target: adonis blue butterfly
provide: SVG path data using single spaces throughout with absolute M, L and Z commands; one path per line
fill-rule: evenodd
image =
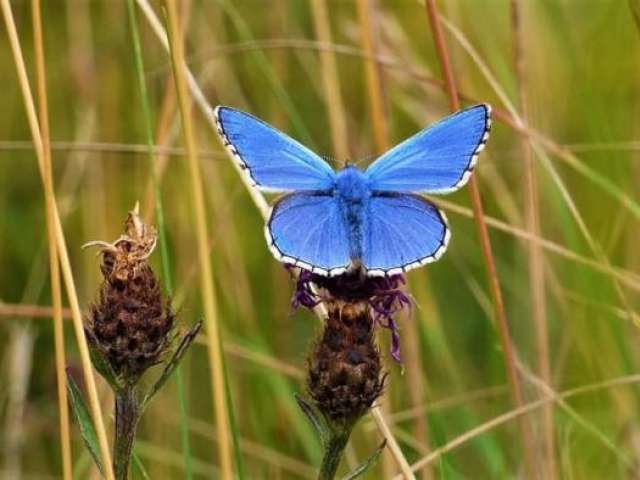
M 467 182 L 475 166 L 479 152 L 483 149 L 488 138 L 491 122 L 489 105 L 481 104 L 458 112 L 421 131 L 385 153 L 365 170 L 349 165 L 337 172 L 315 153 L 270 125 L 248 114 L 228 107 L 220 106 L 215 109 L 218 131 L 224 144 L 254 186 L 266 192 L 287 192 L 274 204 L 265 228 L 266 237 L 270 250 L 278 260 L 326 276 L 336 276 L 359 266 L 370 276 L 394 275 L 438 260 L 446 250 L 450 237 L 445 214 L 418 193 L 443 194 L 457 190 Z

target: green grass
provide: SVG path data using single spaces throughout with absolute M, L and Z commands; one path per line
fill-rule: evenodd
M 582 146 L 563 158 L 543 140 L 533 149 L 539 186 L 542 237 L 604 267 L 599 269 L 543 249 L 552 387 L 557 392 L 635 374 L 640 366 L 638 326 L 628 315 L 639 306 L 638 273 L 640 154 L 636 149 L 595 146 L 638 139 L 640 35 L 625 1 L 524 2 L 524 46 L 531 127 L 553 144 Z M 93 2 L 86 11 L 70 2 L 43 2 L 52 140 L 82 144 L 104 142 L 106 147 L 73 151 L 54 149 L 54 170 L 58 200 L 81 300 L 85 306 L 93 299 L 100 279 L 96 259 L 79 247 L 88 240 L 116 238 L 126 213 L 137 199 L 143 203 L 155 172 L 147 153 L 122 153 L 109 144 L 153 144 L 166 87 L 171 84 L 171 63 L 138 10 L 141 56 L 136 56 L 125 2 Z M 218 155 L 201 160 L 211 235 L 211 258 L 218 297 L 229 387 L 246 478 L 307 478 L 320 459 L 319 446 L 292 396 L 306 389 L 299 373 L 320 326 L 310 312 L 290 312 L 291 279 L 268 252 L 262 234 L 263 220 L 206 122 L 196 113 L 198 145 Z M 427 421 L 429 447 L 437 448 L 512 408 L 475 226 L 471 218 L 449 212 L 453 235 L 449 251 L 439 263 L 409 273 L 409 286 L 417 303 L 412 315 L 401 319 L 402 333 L 418 335 L 418 355 L 405 357 L 404 376 L 383 349 L 389 376 L 386 392 L 395 434 L 410 463 L 424 457 L 427 439 L 416 435 L 416 414 Z M 193 2 L 187 33 L 187 55 L 194 60 L 191 67 L 212 106 L 225 103 L 254 113 L 328 156 L 332 153 L 317 49 L 295 40 L 315 40 L 311 10 L 307 1 L 245 2 Z M 6 142 L 30 139 L 6 38 L 3 33 L 0 133 L 0 301 L 9 304 L 50 305 L 45 249 L 44 209 L 34 152 Z M 149 478 L 206 478 L 218 469 L 206 346 L 197 342 L 182 366 L 182 387 L 172 382 L 156 399 L 141 422 L 137 454 Z M 557 478 L 626 478 L 638 453 L 633 439 L 639 434 L 637 386 L 630 384 L 590 391 L 553 406 Z M 421 2 L 378 2 L 378 46 L 391 139 L 395 143 L 447 113 L 445 91 L 424 79 L 439 79 L 439 68 Z M 25 440 L 16 453 L 24 479 L 60 474 L 51 322 L 38 318 L 7 316 L 0 302 L 0 475 L 5 470 L 9 419 L 16 325 L 28 325 L 35 341 L 19 429 Z M 184 158 L 171 156 L 156 178 L 163 219 L 159 252 L 152 258 L 168 289 L 173 289 L 182 322 L 189 325 L 201 317 L 195 236 Z M 513 105 L 518 84 L 513 70 L 509 1 L 440 2 L 441 13 L 466 36 Z M 522 229 L 524 225 L 524 172 L 517 131 L 497 120 L 477 171 L 487 215 Z M 526 240 L 489 227 L 515 347 L 522 365 L 536 373 L 536 347 L 529 292 Z M 441 457 L 430 466 L 436 478 L 512 478 L 522 471 L 522 453 L 516 421 L 493 428 Z M 353 159 L 365 158 L 373 152 L 363 58 L 335 47 Z M 495 90 L 454 38 L 447 34 L 461 94 L 506 110 Z M 354 2 L 328 0 L 334 43 L 360 49 L 358 18 Z M 381 440 L 372 419 L 360 423 L 352 439 L 350 459 L 363 460 Z M 28 3 L 13 2 L 27 62 L 33 62 Z M 74 425 L 74 471 L 80 479 L 90 464 Z M 70 323 L 66 328 L 67 357 L 72 368 L 80 365 Z M 168 146 L 182 147 L 176 108 Z M 542 396 L 527 380 L 523 384 L 527 404 Z M 467 192 L 458 192 L 445 199 L 469 208 Z M 424 385 L 415 393 L 408 371 L 418 371 Z M 566 199 L 574 202 L 587 230 L 580 229 Z M 608 262 L 631 281 L 615 283 Z M 148 109 L 141 104 L 140 79 L 147 88 Z M 563 195 L 548 166 L 552 166 L 567 191 Z M 427 407 L 414 412 L 416 395 Z M 538 411 L 529 417 L 536 426 L 541 418 Z M 379 467 L 366 478 L 381 478 Z

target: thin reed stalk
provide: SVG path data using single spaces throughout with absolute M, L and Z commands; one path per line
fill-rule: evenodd
M 187 155 L 189 173 L 191 181 L 192 199 L 197 240 L 198 260 L 200 267 L 201 292 L 204 308 L 205 323 L 207 327 L 209 362 L 212 376 L 211 383 L 215 413 L 217 435 L 219 439 L 219 456 L 221 475 L 225 480 L 234 479 L 230 414 L 226 394 L 223 351 L 221 347 L 220 330 L 217 315 L 217 309 L 212 270 L 208 252 L 206 210 L 200 169 L 196 153 L 197 149 L 191 114 L 190 97 L 185 76 L 184 65 L 183 37 L 175 0 L 166 0 L 169 31 L 169 42 L 177 94 Z
M 440 458 L 445 454 L 455 450 L 472 440 L 510 421 L 516 420 L 549 404 L 575 397 L 589 394 L 603 390 L 624 386 L 640 384 L 640 375 L 636 374 L 612 379 L 605 381 L 581 386 L 561 392 L 549 397 L 528 403 L 490 420 L 458 436 L 443 446 L 411 465 L 412 471 L 417 471 Z M 627 458 L 625 462 L 628 467 L 632 464 L 631 460 Z M 402 480 L 402 476 L 398 475 L 392 480 Z
M 325 102 L 329 116 L 329 122 L 334 154 L 340 162 L 345 162 L 349 157 L 349 149 L 346 120 L 335 56 L 333 52 L 325 50 L 320 52 L 321 71 L 324 89 Z M 312 11 L 316 36 L 321 43 L 332 43 L 330 22 L 327 10 L 326 0 L 311 0 Z
M 65 369 L 66 365 L 62 308 L 62 293 L 54 224 L 54 213 L 49 202 L 46 202 L 46 219 L 52 304 L 56 376 L 60 435 L 60 442 L 63 480 L 72 480 L 72 464 L 70 428 Z M 43 154 L 46 158 L 44 164 L 49 171 L 47 175 L 51 176 L 51 156 L 48 114 L 48 105 L 41 9 L 40 0 L 31 0 L 34 43 L 34 50 L 36 62 L 36 73 L 39 120 L 41 130 Z
M 6 26 L 13 57 L 17 72 L 21 91 L 35 149 L 46 200 L 53 222 L 56 239 L 56 246 L 67 291 L 67 295 L 73 316 L 73 322 L 77 340 L 86 387 L 88 391 L 90 407 L 100 447 L 105 477 L 109 480 L 114 479 L 108 442 L 94 375 L 84 331 L 83 321 L 64 235 L 55 199 L 50 159 L 44 152 L 44 148 L 34 101 L 29 83 L 21 47 L 9 0 L 1 0 L 1 7 Z
M 616 199 L 635 216 L 640 217 L 640 206 L 632 199 L 621 191 L 618 187 L 589 168 L 570 152 L 538 133 L 531 130 L 522 119 L 499 84 L 473 47 L 457 28 L 445 19 L 441 18 L 442 22 L 465 50 L 476 64 L 481 72 L 503 103 L 509 114 L 496 110 L 495 115 L 517 131 L 521 132 L 529 138 L 534 151 L 556 184 L 569 210 L 597 260 L 610 272 L 614 271 L 608 258 L 589 232 L 581 215 L 563 182 L 552 163 L 548 159 L 544 150 L 555 155 L 576 171 L 590 180 Z M 632 308 L 615 274 L 612 274 L 611 279 L 615 290 L 622 304 L 627 311 L 629 318 L 635 318 Z
M 371 414 L 379 431 L 380 431 L 387 442 L 387 447 L 398 464 L 402 473 L 398 477 L 407 480 L 415 480 L 415 476 L 395 437 L 388 426 L 385 416 L 379 406 L 375 406 L 371 408 Z
M 536 339 L 537 361 L 538 374 L 546 386 L 552 384 L 549 350 L 548 325 L 546 313 L 546 300 L 544 262 L 541 247 L 532 243 L 528 247 L 528 263 L 531 310 Z M 523 122 L 529 123 L 525 50 L 524 45 L 525 38 L 523 30 L 523 2 L 519 0 L 510 0 L 514 68 L 517 86 L 518 106 Z M 532 235 L 539 235 L 540 227 L 538 191 L 533 152 L 528 139 L 520 135 L 520 148 L 524 166 L 525 208 L 525 226 Z M 542 407 L 542 471 L 545 478 L 552 480 L 556 478 L 557 469 L 555 459 L 553 415 L 553 406 L 549 404 Z
M 368 61 L 364 63 L 367 86 L 369 104 L 371 113 L 371 119 L 373 130 L 373 136 L 376 148 L 376 153 L 381 154 L 389 149 L 388 125 L 386 119 L 383 97 L 382 83 L 380 71 L 380 66 L 375 62 Z M 360 28 L 360 38 L 363 55 L 367 58 L 374 58 L 376 54 L 374 44 L 374 38 L 372 30 L 372 25 L 371 10 L 373 7 L 370 0 L 357 0 L 357 10 Z
M 376 154 L 380 155 L 389 149 L 389 131 L 384 103 L 383 86 L 379 66 L 373 62 L 364 62 L 365 74 L 370 113 L 373 129 L 373 135 Z M 411 398 L 416 404 L 422 400 L 422 375 L 418 370 L 422 364 L 419 347 L 417 343 L 418 333 L 418 326 L 412 320 L 408 326 L 408 331 L 405 337 L 414 348 L 408 348 L 406 362 L 411 370 L 406 378 Z M 371 58 L 375 57 L 375 41 L 372 29 L 372 11 L 374 7 L 371 0 L 357 0 L 357 9 L 360 32 L 360 41 L 364 56 Z M 429 448 L 429 440 L 426 415 L 416 418 L 415 432 L 419 439 Z M 423 472 L 423 480 L 433 478 L 433 472 L 426 468 Z M 389 477 L 388 469 L 385 469 L 385 477 Z M 382 460 L 387 460 L 386 455 Z
M 134 0 L 127 0 L 127 6 L 133 42 L 136 65 L 136 71 L 141 103 L 152 181 L 155 212 L 164 282 L 168 296 L 171 298 L 173 294 L 173 282 L 171 272 L 171 261 L 168 246 L 164 216 L 164 211 L 160 185 L 160 179 L 157 162 L 153 151 L 154 141 L 152 127 L 151 111 L 144 73 L 144 61 L 138 29 Z M 180 418 L 182 448 L 185 466 L 185 479 L 191 480 L 193 476 L 190 445 L 182 367 L 178 365 L 175 370 Z
M 476 176 L 472 175 L 469 184 L 469 190 L 477 229 L 487 272 L 490 289 L 502 347 L 505 357 L 505 363 L 512 401 L 516 408 L 522 407 L 523 398 L 515 360 L 515 356 L 501 289 L 486 223 L 484 219 L 484 210 Z M 449 54 L 443 34 L 437 7 L 435 0 L 426 0 L 426 12 L 445 83 L 445 87 L 449 100 L 450 110 L 455 111 L 460 110 L 460 102 Z M 519 424 L 522 440 L 522 450 L 525 467 L 529 477 L 536 476 L 536 467 L 532 456 L 533 452 L 533 437 L 527 422 L 524 418 Z

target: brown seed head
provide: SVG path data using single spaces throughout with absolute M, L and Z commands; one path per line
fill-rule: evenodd
M 332 423 L 349 426 L 353 425 L 371 406 L 381 393 L 384 385 L 384 377 L 381 373 L 380 356 L 373 337 L 373 323 L 368 305 L 362 302 L 354 303 L 337 302 L 331 305 L 323 333 L 309 360 L 308 377 L 308 386 L 310 394 L 319 409 Z
M 170 344 L 174 322 L 174 315 L 168 299 L 162 294 L 160 285 L 147 261 L 155 246 L 157 237 L 154 229 L 141 221 L 136 208 L 127 217 L 124 234 L 112 244 L 104 242 L 91 242 L 101 247 L 101 269 L 103 280 L 98 300 L 91 308 L 88 314 L 85 329 L 92 348 L 96 348 L 107 361 L 114 373 L 130 384 L 136 383 L 145 370 L 158 363 Z

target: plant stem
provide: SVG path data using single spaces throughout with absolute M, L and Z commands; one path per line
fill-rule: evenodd
M 54 213 L 49 202 L 45 201 L 47 234 L 48 242 L 51 292 L 53 311 L 53 327 L 59 418 L 62 465 L 62 472 L 64 480 L 71 480 L 72 472 L 71 438 L 65 372 L 66 365 L 63 320 L 62 293 L 59 264 L 54 223 Z M 48 175 L 52 175 L 52 165 L 48 115 L 48 102 L 41 9 L 40 0 L 32 0 L 32 21 L 34 37 L 34 48 L 36 60 L 36 80 L 40 123 L 44 162 Z
M 72 311 L 72 318 L 81 361 L 83 374 L 89 398 L 89 402 L 104 465 L 104 472 L 107 480 L 113 480 L 113 473 L 111 469 L 111 457 L 108 446 L 107 436 L 88 347 L 84 333 L 83 320 L 63 229 L 56 202 L 49 160 L 44 151 L 35 105 L 29 82 L 21 46 L 9 0 L 0 0 L 0 4 L 19 81 L 20 87 L 37 159 L 38 166 L 49 211 L 53 220 L 53 224 L 55 231 L 58 254 L 69 303 Z
M 523 404 L 523 397 L 515 361 L 515 354 L 505 310 L 504 302 L 500 283 L 486 223 L 484 217 L 484 209 L 476 176 L 471 176 L 468 186 L 475 220 L 493 302 L 502 349 L 504 353 L 506 370 L 512 401 L 515 408 L 520 408 Z M 426 0 L 426 12 L 445 84 L 445 88 L 448 96 L 451 110 L 456 111 L 460 109 L 460 100 L 447 47 L 445 41 L 435 0 Z M 533 438 L 527 419 L 522 418 L 519 423 L 525 467 L 528 479 L 535 477 L 537 469 L 533 457 Z
M 341 460 L 345 448 L 348 442 L 350 435 L 351 429 L 349 428 L 344 431 L 332 434 L 325 448 L 325 452 L 323 457 L 320 471 L 318 476 L 318 480 L 333 480 Z
M 208 342 L 209 363 L 211 371 L 211 384 L 217 434 L 219 442 L 220 479 L 229 480 L 234 479 L 234 464 L 232 456 L 232 448 L 238 448 L 232 433 L 231 421 L 229 410 L 234 406 L 227 402 L 224 369 L 224 362 L 221 339 L 221 330 L 217 313 L 217 302 L 207 241 L 208 231 L 203 186 L 199 163 L 196 155 L 197 149 L 195 134 L 191 117 L 190 98 L 187 84 L 188 76 L 185 70 L 183 35 L 178 22 L 177 2 L 173 0 L 166 0 L 169 51 L 173 69 L 179 108 L 187 154 L 189 174 L 191 182 L 192 198 L 197 244 L 198 263 L 200 268 L 200 284 Z
M 154 144 L 152 130 L 151 111 L 144 73 L 144 62 L 137 22 L 134 0 L 129 0 L 127 4 L 134 48 L 136 64 L 136 71 L 140 94 L 146 138 L 147 150 L 150 164 L 154 195 L 155 211 L 158 230 L 163 275 L 166 291 L 170 298 L 173 294 L 173 285 L 164 216 L 164 212 L 158 170 L 153 151 Z M 182 448 L 184 458 L 186 479 L 191 480 L 193 476 L 192 471 L 190 442 L 187 421 L 186 402 L 181 367 L 177 366 L 175 373 L 177 386 L 181 431 Z
M 114 450 L 114 472 L 116 480 L 127 480 L 137 425 L 140 416 L 140 412 L 136 389 L 128 386 L 123 390 L 115 394 L 115 427 Z

